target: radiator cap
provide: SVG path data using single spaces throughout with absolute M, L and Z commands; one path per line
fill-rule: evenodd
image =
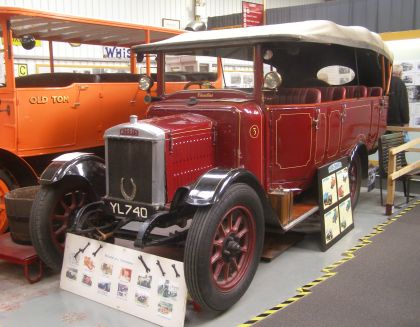
M 130 123 L 135 124 L 138 122 L 138 116 L 136 115 L 130 115 Z

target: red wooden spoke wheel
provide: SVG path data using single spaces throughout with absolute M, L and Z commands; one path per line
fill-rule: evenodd
M 252 260 L 255 249 L 256 237 L 256 231 L 255 222 L 251 212 L 244 206 L 236 206 L 229 210 L 221 220 L 215 234 L 212 245 L 212 250 L 213 254 L 210 259 L 210 264 L 214 282 L 216 286 L 225 291 L 230 290 L 236 286 L 245 274 Z
M 61 269 L 65 243 L 66 233 L 69 227 L 73 224 L 77 211 L 83 206 L 95 200 L 89 187 L 85 181 L 78 179 L 65 179 L 59 182 L 49 185 L 43 185 L 35 197 L 31 212 L 30 225 L 31 240 L 39 256 L 47 266 L 56 271 Z
M 87 204 L 87 195 L 86 191 L 80 190 L 70 190 L 68 194 L 63 194 L 61 198 L 56 204 L 55 210 L 52 213 L 50 217 L 51 222 L 50 227 L 51 236 L 54 243 L 59 250 L 64 251 L 65 239 L 66 233 L 69 227 L 73 224 L 76 211 Z
M 191 297 L 204 309 L 215 311 L 224 311 L 236 303 L 249 287 L 257 268 L 261 254 L 264 238 L 264 221 L 262 205 L 258 196 L 252 188 L 245 184 L 234 184 L 228 188 L 219 201 L 211 206 L 199 208 L 193 218 L 187 237 L 184 254 L 184 267 L 187 286 Z

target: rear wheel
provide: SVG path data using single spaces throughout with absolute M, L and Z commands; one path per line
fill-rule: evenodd
M 350 191 L 350 195 L 352 206 L 353 211 L 357 205 L 359 197 L 361 185 L 362 175 L 362 169 L 360 156 L 356 153 L 350 163 L 349 172 Z
M 47 266 L 56 271 L 60 271 L 62 263 L 65 243 L 66 233 L 69 227 L 73 224 L 76 213 L 81 207 L 94 200 L 87 183 L 81 180 L 69 180 L 50 185 L 43 185 L 37 194 L 34 200 L 31 212 L 30 223 L 30 231 L 32 243 L 41 259 Z
M 6 212 L 5 201 L 5 197 L 6 193 L 7 193 L 16 187 L 10 175 L 6 170 L 0 169 L 0 234 L 2 234 L 7 231 L 8 227 L 8 221 Z
M 225 196 L 217 203 L 210 207 L 199 208 L 194 217 L 186 240 L 184 260 L 186 282 L 191 297 L 203 308 L 215 311 L 223 311 L 235 304 L 248 288 L 255 274 L 261 255 L 264 238 L 264 222 L 262 205 L 258 196 L 253 189 L 244 184 L 235 184 L 228 189 Z

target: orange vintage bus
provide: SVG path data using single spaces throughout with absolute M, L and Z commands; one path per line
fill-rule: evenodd
M 76 45 L 83 44 L 126 48 L 126 54 L 131 54 L 131 45 L 158 41 L 181 33 L 183 31 L 87 18 L 13 7 L 0 7 L 1 50 L 0 75 L 0 234 L 8 229 L 4 197 L 7 192 L 13 188 L 36 184 L 38 175 L 50 162 L 52 158 L 69 151 L 80 150 L 103 154 L 103 133 L 108 128 L 126 120 L 129 115 L 135 114 L 143 118 L 147 107 L 143 100 L 145 93 L 138 88 L 139 77 L 135 55 L 131 55 L 129 72 L 107 73 L 80 73 L 59 71 L 54 65 L 56 61 L 53 54 L 54 42 L 64 42 Z M 17 61 L 14 55 L 14 48 L 17 42 L 26 49 L 31 49 L 41 40 L 48 43 L 49 55 L 48 72 L 18 76 L 23 72 L 16 73 Z M 150 56 L 145 61 L 144 72 L 151 73 Z M 185 83 L 174 82 L 169 87 L 175 90 L 183 87 Z M 25 65 L 20 64 L 19 68 L 25 73 Z

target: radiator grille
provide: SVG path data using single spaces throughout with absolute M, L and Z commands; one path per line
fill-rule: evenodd
M 124 191 L 129 195 L 133 194 L 133 185 L 130 180 L 134 181 L 136 191 L 133 201 L 145 203 L 153 203 L 152 187 L 153 181 L 153 162 L 154 152 L 153 142 L 146 140 L 119 138 L 107 138 L 107 157 L 108 165 L 107 169 L 108 195 L 115 198 L 124 198 L 121 189 L 121 184 L 123 184 Z

